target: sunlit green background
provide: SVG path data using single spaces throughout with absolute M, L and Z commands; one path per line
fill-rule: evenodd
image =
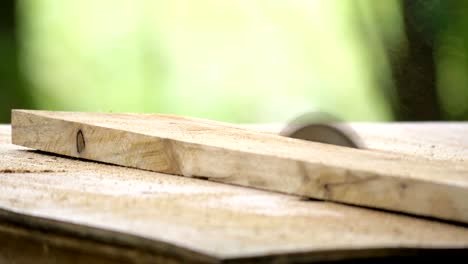
M 464 119 L 468 118 L 467 35 L 463 13 L 454 12 L 464 3 L 456 0 L 452 6 L 439 1 L 413 1 L 417 6 L 413 9 L 411 27 L 417 29 L 420 43 L 429 42 L 434 61 L 434 73 L 426 72 L 428 63 L 418 68 L 419 60 L 411 64 L 415 57 L 406 55 L 413 40 L 405 23 L 402 1 L 394 0 L 276 0 L 195 0 L 16 0 L 16 40 L 14 47 L 4 41 L 0 48 L 3 70 L 0 121 L 8 122 L 10 108 L 30 108 L 56 110 L 118 112 L 146 112 L 179 114 L 233 122 L 284 122 L 305 111 L 325 111 L 347 121 L 383 121 L 412 119 L 409 110 L 421 106 L 422 111 L 430 112 L 431 107 L 418 102 L 427 95 L 424 89 L 409 93 L 410 101 L 398 101 L 398 94 L 408 82 L 420 82 L 420 87 L 433 82 L 437 101 L 435 114 L 413 119 Z M 395 81 L 395 66 L 405 77 Z M 16 57 L 8 59 L 9 49 L 15 50 Z

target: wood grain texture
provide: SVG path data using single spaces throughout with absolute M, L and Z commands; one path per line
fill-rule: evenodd
M 360 258 L 426 254 L 434 249 L 468 249 L 468 228 L 402 215 L 398 215 L 367 209 L 320 201 L 304 200 L 299 197 L 176 176 L 49 155 L 10 144 L 9 128 L 0 125 L 0 222 L 8 218 L 10 222 L 27 224 L 27 229 L 13 229 L 0 226 L 0 232 L 26 243 L 24 239 L 40 241 L 41 248 L 48 244 L 49 251 L 35 253 L 39 261 L 42 255 L 55 249 L 60 255 L 64 246 L 67 252 L 93 249 L 85 254 L 105 254 L 108 259 L 122 258 L 129 261 L 169 258 L 177 262 L 202 262 L 206 263 L 263 261 L 279 263 L 294 262 L 306 262 Z M 38 233 L 41 229 L 53 234 Z M 5 256 L 0 249 L 0 259 Z M 94 245 L 100 241 L 105 245 Z
M 321 199 L 386 209 L 468 223 L 468 167 L 456 162 L 429 160 L 398 154 L 346 148 L 292 139 L 238 128 L 227 124 L 203 120 L 161 115 L 81 113 L 16 110 L 12 113 L 13 143 L 19 145 L 59 154 L 188 177 L 202 177 L 211 180 Z

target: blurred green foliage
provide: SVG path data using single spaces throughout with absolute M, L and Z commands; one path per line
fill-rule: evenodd
M 463 1 L 449 0 L 447 1 L 439 1 L 438 19 L 430 18 L 438 22 L 436 29 L 437 40 L 437 49 L 435 55 L 438 64 L 437 71 L 439 95 L 444 108 L 445 119 L 454 120 L 468 120 L 468 22 L 468 1 Z
M 380 121 L 400 119 L 399 109 L 413 107 L 411 101 L 397 101 L 399 93 L 404 90 L 391 71 L 406 63 L 404 54 L 408 40 L 402 4 L 397 0 L 376 1 L 370 0 L 295 0 L 291 1 L 203 0 L 194 1 L 186 0 L 163 1 L 143 0 L 23 0 L 17 1 L 19 42 L 17 46 L 19 66 L 17 75 L 24 79 L 9 85 L 0 102 L 9 102 L 8 108 L 28 107 L 53 110 L 172 113 L 235 122 L 283 122 L 302 112 L 313 110 L 325 111 L 349 121 Z M 420 4 L 422 13 L 413 13 L 417 22 L 413 27 L 436 39 L 432 40 L 437 68 L 437 91 L 444 113 L 444 118 L 457 119 L 467 118 L 467 34 L 462 34 L 467 23 L 461 11 L 454 15 L 449 11 L 460 6 L 442 4 L 435 0 L 429 0 Z M 4 42 L 0 47 L 3 68 L 14 68 L 14 59 L 8 58 Z M 1 108 L 0 121 L 8 121 L 9 110 Z M 14 100 L 17 96 L 24 99 L 21 103 Z M 415 72 L 423 78 L 426 72 Z M 448 16 L 453 26 L 447 26 Z M 395 63 L 394 57 L 404 58 Z M 13 79 L 15 74 L 5 73 Z
M 33 103 L 24 82 L 23 77 L 20 73 L 19 69 L 18 48 L 18 44 L 16 32 L 15 9 L 14 1 L 7 1 L 0 4 L 0 123 L 5 122 L 9 122 L 10 109 L 15 108 L 28 107 L 32 107 Z

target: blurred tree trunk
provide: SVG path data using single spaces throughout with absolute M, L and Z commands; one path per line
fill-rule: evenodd
M 401 4 L 403 15 L 407 42 L 405 47 L 401 47 L 395 52 L 389 52 L 389 56 L 392 64 L 393 76 L 395 84 L 395 97 L 392 106 L 396 119 L 402 121 L 437 120 L 441 120 L 441 113 L 440 104 L 438 98 L 436 78 L 436 67 L 434 55 L 434 40 L 436 37 L 436 31 L 432 19 L 434 19 L 432 12 L 436 7 L 433 0 L 426 1 L 410 0 L 402 0 Z
M 19 68 L 18 43 L 17 36 L 16 9 L 16 0 L 3 0 L 0 4 L 0 89 L 0 123 L 6 123 L 10 121 L 10 110 L 13 108 L 27 108 L 32 106 L 30 96 L 25 88 Z

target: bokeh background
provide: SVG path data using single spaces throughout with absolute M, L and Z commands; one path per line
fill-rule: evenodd
M 468 1 L 460 0 L 268 0 L 98 0 L 2 0 L 0 10 L 0 122 L 9 123 L 11 108 L 21 108 L 78 111 L 168 113 L 233 122 L 284 122 L 305 111 L 327 112 L 346 121 L 467 120 L 468 114 Z

